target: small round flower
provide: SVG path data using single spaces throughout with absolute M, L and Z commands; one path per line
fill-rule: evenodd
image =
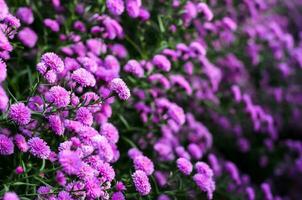
M 110 123 L 104 123 L 101 128 L 100 133 L 102 135 L 106 137 L 109 142 L 114 143 L 114 144 L 118 142 L 119 138 L 119 134 L 118 131 L 114 125 Z
M 204 174 L 209 177 L 213 177 L 213 171 L 209 166 L 207 163 L 200 161 L 199 161 L 195 164 L 195 168 L 197 172 L 197 173 L 202 174 Z
M 45 26 L 54 32 L 59 32 L 60 28 L 59 24 L 56 20 L 48 19 L 44 19 L 43 23 L 44 23 Z
M 22 7 L 18 8 L 18 9 L 16 13 L 16 15 L 21 21 L 22 22 L 26 24 L 32 24 L 34 20 L 33 12 L 32 12 L 31 8 L 25 7 Z
M 140 170 L 144 171 L 147 175 L 151 175 L 154 171 L 154 165 L 153 163 L 148 157 L 144 156 L 137 156 L 136 158 L 135 156 L 133 163 L 134 161 L 134 166 L 136 170 Z
M 126 8 L 127 12 L 130 17 L 135 18 L 139 16 L 141 4 L 141 0 L 126 0 Z
M 11 106 L 8 115 L 10 119 L 11 119 L 15 122 L 20 125 L 26 125 L 30 122 L 31 118 L 31 112 L 29 108 L 23 103 L 16 103 L 12 105 Z
M 25 152 L 29 151 L 28 150 L 28 146 L 26 141 L 23 135 L 19 134 L 15 135 L 14 139 L 16 144 L 20 151 Z
M 107 181 L 111 182 L 115 177 L 115 172 L 113 168 L 110 164 L 106 162 L 104 162 L 100 163 L 97 167 L 97 169 L 101 176 Z
M 38 137 L 32 137 L 28 142 L 29 149 L 30 153 L 37 157 L 41 158 L 42 159 L 47 159 L 51 153 L 50 148 L 45 141 Z
M 17 174 L 21 174 L 25 171 L 24 170 L 22 166 L 18 166 L 15 170 L 15 173 Z
M 110 13 L 114 15 L 121 15 L 124 11 L 125 7 L 124 5 L 124 1 L 122 0 L 106 0 L 106 5 Z
M 56 174 L 55 179 L 58 183 L 59 185 L 64 186 L 66 185 L 67 181 L 65 176 L 63 172 L 61 171 L 57 171 Z
M 197 144 L 193 143 L 191 143 L 190 145 L 189 143 L 188 150 L 188 151 L 193 158 L 197 160 L 201 159 L 201 158 L 203 155 L 203 153 L 201 149 Z
M 102 191 L 100 185 L 101 185 L 99 180 L 98 179 L 94 177 L 95 178 L 90 179 L 85 182 L 85 186 L 86 192 L 88 199 L 97 199 L 102 195 Z
M 171 64 L 169 60 L 163 55 L 155 55 L 152 61 L 152 63 L 160 69 L 166 72 L 170 71 L 171 67 Z
M 132 175 L 132 179 L 134 183 L 136 190 L 143 196 L 148 195 L 150 193 L 151 189 L 151 186 L 148 177 L 145 172 L 144 172 L 140 170 L 136 170 Z
M 91 126 L 93 122 L 93 117 L 90 111 L 88 111 L 90 110 L 84 107 L 82 107 L 78 109 L 76 113 L 76 120 L 84 124 L 84 125 Z
M 135 157 L 143 155 L 143 154 L 139 149 L 135 148 L 132 148 L 128 150 L 128 155 L 131 159 L 135 159 Z
M 7 135 L 1 134 L 0 135 L 0 154 L 3 155 L 9 155 L 13 154 L 14 150 L 14 145 L 11 139 L 6 136 Z
M 61 151 L 58 156 L 59 157 L 59 161 L 65 173 L 69 174 L 70 175 L 74 175 L 78 173 L 81 168 L 82 164 L 82 162 L 78 154 L 75 152 L 68 150 L 63 150 L 65 151 Z
M 73 200 L 73 199 L 71 195 L 71 194 L 65 191 L 62 191 L 58 193 L 58 197 L 57 200 Z
M 116 185 L 115 187 L 117 191 L 121 191 L 126 190 L 126 188 L 123 182 L 119 181 L 118 182 L 117 180 Z
M 59 108 L 66 107 L 70 102 L 70 96 L 69 92 L 62 87 L 60 86 L 53 86 L 46 94 L 45 96 L 47 101 L 51 103 L 52 103 Z
M 64 124 L 63 123 L 59 115 L 50 115 L 48 118 L 48 120 L 50 127 L 54 132 L 55 134 L 59 135 L 63 135 L 65 130 Z
M 190 161 L 184 158 L 178 158 L 176 162 L 177 164 L 177 166 L 180 171 L 181 172 L 185 175 L 190 175 L 193 169 L 193 167 Z
M 48 52 L 48 53 L 43 54 L 41 58 L 41 62 L 45 64 L 44 65 L 48 67 L 58 73 L 61 73 L 64 69 L 64 63 L 62 59 L 56 54 L 52 52 Z
M 215 189 L 215 183 L 212 178 L 210 178 L 202 174 L 196 174 L 193 176 L 193 180 L 200 189 L 202 191 L 207 192 L 208 198 L 208 199 L 212 199 L 213 197 L 213 193 Z
M 182 108 L 175 104 L 170 104 L 169 108 L 167 113 L 169 117 L 173 119 L 177 124 L 182 125 L 185 123 L 185 116 L 184 112 Z
M 25 28 L 20 31 L 19 30 L 18 36 L 19 40 L 27 47 L 32 48 L 34 47 L 38 39 L 38 38 L 37 34 L 30 28 L 26 27 Z
M 3 200 L 19 200 L 19 198 L 15 192 L 6 192 L 3 197 Z
M 125 197 L 122 192 L 114 192 L 111 198 L 113 200 L 125 200 Z
M 94 87 L 96 83 L 95 77 L 90 72 L 83 68 L 79 68 L 73 72 L 71 76 L 72 80 L 73 80 L 77 83 L 83 87 Z
M 129 99 L 131 94 L 130 95 L 130 91 L 126 84 L 122 79 L 118 78 L 114 78 L 109 84 L 109 87 L 111 91 L 113 91 L 118 94 L 118 95 L 121 100 L 125 100 Z
M 158 198 L 157 200 L 170 200 L 170 197 L 164 194 L 161 194 Z
M 135 76 L 140 78 L 144 76 L 144 71 L 140 63 L 135 60 L 129 60 L 125 66 L 124 65 L 124 69 L 125 71 L 130 73 L 134 75 Z

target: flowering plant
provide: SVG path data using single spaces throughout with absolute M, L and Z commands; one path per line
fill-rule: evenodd
M 115 200 L 134 199 L 156 199 L 160 200 L 179 199 L 264 199 L 269 200 L 298 199 L 302 197 L 299 178 L 302 172 L 302 144 L 300 132 L 302 127 L 298 122 L 302 117 L 301 102 L 302 32 L 300 24 L 302 4 L 300 0 L 283 1 L 273 0 L 218 1 L 214 0 L 156 0 L 152 1 L 130 0 L 63 1 L 57 0 L 29 1 L 25 0 L 9 1 L 0 0 L 0 198 L 4 200 L 33 199 L 58 200 L 93 199 Z

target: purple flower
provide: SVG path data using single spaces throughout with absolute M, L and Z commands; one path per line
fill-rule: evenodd
M 202 13 L 207 21 L 211 21 L 213 19 L 214 15 L 212 11 L 210 9 L 206 3 L 198 3 L 197 7 L 198 11 Z
M 169 108 L 168 113 L 167 113 L 169 117 L 173 119 L 178 125 L 183 125 L 185 122 L 185 116 L 184 112 L 182 108 L 175 104 L 170 104 Z
M 17 146 L 21 152 L 27 152 L 28 150 L 28 146 L 26 141 L 23 135 L 19 134 L 18 134 L 16 135 L 15 135 L 14 139 Z
M 86 69 L 82 68 L 81 68 L 74 71 L 71 76 L 72 80 L 73 80 L 83 87 L 94 87 L 96 83 L 95 77 L 88 71 Z
M 41 158 L 42 159 L 47 159 L 49 156 L 51 152 L 50 148 L 44 140 L 38 137 L 32 137 L 28 142 L 29 149 L 30 153 L 37 157 Z
M 111 165 L 109 163 L 105 162 L 101 162 L 97 167 L 97 169 L 101 176 L 107 181 L 111 182 L 115 177 L 115 172 Z
M 188 151 L 193 158 L 197 160 L 201 159 L 201 158 L 203 155 L 203 153 L 200 147 L 196 144 L 194 143 L 192 143 L 188 145 Z
M 114 144 L 118 142 L 119 138 L 119 134 L 118 131 L 114 125 L 110 123 L 105 123 L 101 126 L 100 133 L 100 134 L 106 137 L 109 142 L 114 143 Z
M 156 199 L 159 200 L 170 200 L 170 197 L 164 194 L 162 194 Z
M 35 45 L 38 39 L 38 38 L 37 34 L 30 28 L 26 27 L 25 28 L 21 30 L 18 34 L 18 37 L 21 42 L 26 46 L 30 48 L 33 48 Z
M 17 174 L 21 174 L 25 171 L 24 170 L 22 166 L 18 166 L 15 170 L 15 173 Z
M 2 111 L 6 110 L 7 106 L 8 108 L 8 104 L 9 100 L 8 97 L 5 92 L 3 88 L 0 86 L 0 111 Z
M 142 77 L 144 76 L 144 71 L 142 67 L 139 62 L 138 62 L 135 60 L 129 60 L 125 66 L 124 65 L 124 70 L 127 72 L 131 73 L 137 77 L 141 78 Z
M 197 172 L 197 173 L 206 175 L 208 177 L 213 177 L 213 171 L 209 166 L 207 163 L 200 161 L 199 161 L 195 164 L 195 168 Z
M 114 192 L 111 198 L 111 200 L 125 200 L 125 197 L 122 192 Z
M 126 188 L 123 182 L 119 181 L 117 183 L 116 181 L 116 186 L 115 187 L 117 191 L 121 191 L 126 190 Z
M 141 1 L 142 0 L 126 0 L 126 8 L 127 12 L 130 17 L 134 18 L 138 17 L 140 13 Z
M 50 115 L 48 118 L 48 120 L 50 127 L 55 133 L 55 134 L 59 135 L 63 135 L 65 130 L 64 124 L 63 123 L 59 115 Z
M 4 81 L 6 79 L 7 75 L 7 67 L 5 63 L 6 62 L 3 62 L 0 58 L 0 83 Z
M 150 185 L 148 177 L 145 172 L 144 172 L 140 170 L 136 170 L 132 175 L 132 179 L 134 183 L 136 190 L 143 196 L 148 195 L 150 193 L 151 189 L 151 185 Z
M 135 159 L 135 157 L 143 155 L 143 153 L 139 150 L 136 148 L 132 148 L 128 150 L 128 155 L 131 159 Z
M 151 175 L 154 171 L 154 165 L 153 163 L 148 157 L 144 156 L 136 156 L 133 161 L 135 169 L 138 170 L 144 171 L 147 175 Z
M 129 99 L 131 94 L 130 95 L 130 91 L 126 84 L 122 79 L 118 78 L 114 78 L 109 84 L 109 86 L 110 90 L 116 92 L 114 93 L 118 93 L 117 94 L 121 100 L 125 100 Z
M 97 178 L 93 178 L 91 179 L 86 181 L 85 184 L 86 193 L 89 199 L 98 199 L 101 195 L 102 193 L 100 185 L 101 185 L 99 180 Z
M 110 13 L 114 15 L 121 15 L 124 11 L 125 7 L 124 5 L 124 1 L 122 0 L 106 0 L 106 5 Z
M 53 104 L 59 108 L 66 107 L 70 102 L 70 93 L 62 87 L 60 86 L 54 86 L 46 93 L 45 97 L 47 101 Z
M 208 199 L 212 199 L 213 197 L 213 193 L 215 189 L 215 182 L 210 178 L 205 175 L 201 174 L 195 174 L 193 177 L 193 179 L 196 184 L 200 189 L 201 190 L 205 192 L 207 192 L 208 198 Z
M 29 108 L 22 103 L 16 103 L 12 105 L 11 106 L 8 115 L 10 119 L 11 119 L 15 122 L 20 125 L 26 125 L 30 122 L 31 118 L 31 112 Z
M 61 151 L 58 156 L 59 160 L 59 162 L 61 165 L 65 173 L 69 174 L 70 175 L 74 175 L 78 173 L 81 168 L 82 164 L 82 162 L 79 156 L 76 152 L 68 150 L 63 150 L 65 151 Z
M 1 134 L 0 135 L 0 154 L 3 155 L 10 155 L 14 153 L 14 145 L 11 139 L 6 136 L 7 135 Z
M 33 13 L 31 9 L 32 8 L 25 7 L 22 7 L 18 8 L 18 9 L 16 13 L 16 15 L 23 23 L 28 24 L 28 25 L 33 23 L 34 19 Z
M 93 117 L 90 111 L 88 111 L 90 110 L 84 107 L 82 107 L 78 109 L 76 113 L 76 120 L 84 124 L 84 125 L 91 126 L 93 122 Z
M 47 67 L 48 67 L 58 73 L 59 73 L 63 72 L 64 68 L 64 63 L 62 59 L 56 54 L 52 52 L 48 52 L 48 53 L 43 54 L 41 58 L 41 62 Z
M 57 200 L 73 200 L 73 199 L 71 195 L 71 194 L 65 191 L 62 191 L 58 193 L 58 197 Z
M 19 200 L 19 198 L 15 192 L 6 192 L 3 197 L 3 200 Z
M 43 21 L 45 26 L 54 32 L 59 32 L 60 28 L 59 24 L 56 20 L 48 19 L 44 19 L 44 21 Z
M 152 63 L 158 68 L 166 72 L 170 71 L 171 69 L 171 64 L 169 60 L 163 55 L 157 55 L 153 57 Z
M 176 162 L 177 164 L 177 166 L 181 173 L 183 173 L 185 175 L 190 175 L 193 169 L 193 167 L 190 161 L 184 158 L 178 158 Z

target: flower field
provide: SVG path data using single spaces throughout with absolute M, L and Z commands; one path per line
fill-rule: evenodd
M 296 0 L 0 0 L 0 199 L 7 200 L 126 200 L 298 200 L 302 198 L 302 0 Z

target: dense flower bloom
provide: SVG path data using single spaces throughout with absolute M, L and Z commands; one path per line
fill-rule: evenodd
M 136 157 L 135 157 L 133 161 L 135 169 L 138 170 L 144 171 L 147 175 L 151 175 L 154 171 L 154 165 L 153 163 L 148 157 L 144 156 L 138 156 Z
M 16 135 L 15 135 L 14 139 L 16 144 L 20 151 L 24 152 L 28 151 L 28 146 L 26 141 L 23 135 L 19 134 L 18 134 Z
M 44 140 L 38 137 L 32 137 L 28 142 L 29 149 L 30 153 L 37 157 L 41 158 L 42 159 L 47 159 L 49 156 L 51 152 L 50 148 Z
M 93 117 L 90 111 L 88 111 L 90 110 L 84 107 L 82 107 L 78 109 L 76 113 L 76 120 L 84 124 L 84 125 L 91 126 L 93 122 Z
M 65 130 L 64 125 L 60 117 L 61 116 L 56 115 L 52 115 L 48 117 L 49 124 L 51 129 L 53 130 L 55 134 L 59 135 L 63 135 L 64 131 Z
M 9 155 L 13 154 L 14 150 L 14 145 L 11 139 L 6 136 L 7 135 L 0 134 L 0 154 L 3 155 Z
M 113 194 L 111 198 L 113 200 L 125 200 L 125 197 L 122 192 L 117 192 L 113 193 Z
M 125 100 L 126 100 L 130 98 L 130 91 L 126 84 L 123 80 L 119 78 L 116 78 L 112 80 L 109 84 L 109 86 L 110 90 L 116 92 L 120 99 Z
M 149 182 L 149 180 L 145 172 L 144 172 L 140 170 L 136 170 L 132 175 L 132 179 L 134 183 L 136 190 L 143 196 L 147 195 L 149 194 L 151 190 L 151 186 Z
M 164 71 L 167 72 L 171 70 L 171 64 L 169 60 L 163 55 L 157 55 L 153 58 L 152 62 L 155 66 Z
M 55 32 L 59 32 L 60 28 L 60 27 L 57 21 L 56 20 L 48 19 L 44 19 L 44 25 L 52 31 Z
M 23 103 L 16 103 L 12 105 L 11 106 L 9 112 L 9 118 L 13 120 L 15 122 L 20 125 L 26 125 L 30 122 L 31 118 L 31 112 L 29 108 Z
M 15 192 L 6 192 L 3 197 L 3 200 L 19 200 L 19 198 Z
M 87 195 L 89 198 L 96 199 L 100 197 L 102 192 L 101 189 L 100 185 L 100 181 L 96 178 L 92 178 L 92 179 L 86 181 L 85 186 L 86 192 L 87 190 Z
M 91 87 L 95 86 L 96 82 L 95 78 L 90 72 L 83 68 L 81 68 L 74 71 L 71 76 L 72 80 L 73 80 L 83 87 Z
M 18 37 L 22 43 L 26 46 L 30 48 L 34 47 L 38 39 L 38 37 L 36 33 L 30 28 L 27 27 L 23 29 L 18 33 Z
M 121 15 L 124 11 L 125 7 L 124 6 L 124 1 L 122 0 L 106 0 L 106 5 L 108 9 L 110 12 L 111 13 L 114 15 Z
M 124 70 L 127 72 L 131 73 L 136 76 L 140 78 L 143 77 L 144 73 L 144 71 L 142 67 L 139 62 L 138 62 L 135 60 L 129 60 L 125 66 L 124 65 Z
M 82 165 L 82 162 L 78 154 L 75 152 L 68 150 L 63 150 L 65 151 L 61 151 L 58 156 L 59 160 L 60 163 L 65 173 L 69 174 L 70 175 L 77 174 L 79 171 Z
M 70 193 L 69 193 L 65 191 L 62 191 L 58 193 L 58 198 L 56 199 L 61 200 L 73 200 L 73 199 Z
M 103 162 L 97 166 L 97 169 L 102 177 L 107 181 L 111 182 L 115 177 L 115 172 L 111 165 L 109 163 Z
M 68 91 L 62 87 L 60 86 L 54 86 L 47 92 L 45 97 L 47 101 L 53 104 L 59 108 L 66 107 L 70 102 L 70 95 Z
M 119 135 L 118 131 L 114 125 L 110 123 L 105 123 L 101 126 L 100 133 L 100 134 L 106 137 L 109 142 L 113 143 L 117 143 L 119 139 Z
M 22 7 L 18 8 L 18 9 L 16 13 L 16 15 L 21 21 L 22 22 L 26 24 L 32 24 L 34 20 L 33 12 L 32 12 L 31 8 L 25 7 Z
M 22 166 L 18 166 L 15 170 L 16 174 L 21 174 L 25 171 L 24 170 Z
M 61 73 L 64 69 L 64 63 L 62 59 L 56 54 L 52 52 L 48 52 L 48 53 L 43 54 L 41 58 L 41 62 L 47 67 L 48 67 L 58 73 Z
M 214 198 L 213 197 L 213 193 L 215 189 L 215 182 L 210 178 L 202 174 L 195 174 L 193 177 L 194 182 L 195 182 L 200 189 L 201 190 L 205 192 L 207 192 L 209 200 L 210 199 Z
M 176 162 L 177 164 L 177 166 L 181 173 L 183 173 L 185 175 L 190 175 L 193 169 L 193 167 L 190 161 L 184 158 L 178 158 Z
M 199 161 L 195 164 L 195 168 L 197 172 L 197 173 L 202 174 L 203 174 L 209 177 L 213 177 L 213 170 L 209 167 L 207 163 L 200 161 Z

